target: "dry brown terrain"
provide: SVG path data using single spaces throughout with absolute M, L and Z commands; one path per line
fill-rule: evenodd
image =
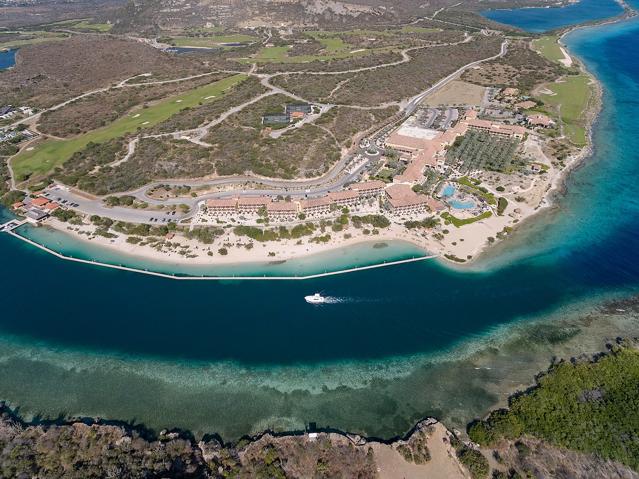
M 530 48 L 528 40 L 521 40 L 511 43 L 505 56 L 494 61 L 481 64 L 477 68 L 468 70 L 462 75 L 462 80 L 484 86 L 503 87 L 515 87 L 527 91 L 544 82 L 552 81 L 561 75 L 563 71 L 559 65 L 546 59 Z
M 202 62 L 194 57 L 170 55 L 139 42 L 103 35 L 78 35 L 62 41 L 27 46 L 20 49 L 17 55 L 15 68 L 0 73 L 0 96 L 4 103 L 25 104 L 40 107 L 47 107 L 93 89 L 102 88 L 128 77 L 144 73 L 152 73 L 155 78 L 177 77 L 204 72 L 209 70 Z

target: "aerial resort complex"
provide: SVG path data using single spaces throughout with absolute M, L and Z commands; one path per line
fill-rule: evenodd
M 377 125 L 346 139 L 333 162 L 326 162 L 323 174 L 307 173 L 304 178 L 271 178 L 248 171 L 239 174 L 207 176 L 203 179 L 154 181 L 122 193 L 95 195 L 95 185 L 83 191 L 81 184 L 87 177 L 65 182 L 64 162 L 45 178 L 31 174 L 20 184 L 29 187 L 29 195 L 17 194 L 11 208 L 28 220 L 61 229 L 89 241 L 158 259 L 163 257 L 191 262 L 250 262 L 276 259 L 282 260 L 359 242 L 401 239 L 422 247 L 426 254 L 459 263 L 471 262 L 484 248 L 508 235 L 515 225 L 549 203 L 547 197 L 564 169 L 580 155 L 580 150 L 569 142 L 560 145 L 561 159 L 551 151 L 558 129 L 539 98 L 519 89 L 477 86 L 466 83 L 464 66 L 431 89 L 410 99 L 407 106 Z M 324 103 L 283 103 L 281 113 L 264 106 L 257 128 L 269 144 L 284 143 L 287 136 L 316 127 L 341 107 Z M 20 127 L 24 149 L 12 159 L 17 168 L 25 155 L 30 165 L 52 140 L 40 139 L 37 128 L 23 128 L 47 112 L 35 112 L 11 126 L 10 132 Z M 97 165 L 85 173 L 88 177 L 131 161 L 144 141 L 155 141 L 156 135 L 130 137 L 122 157 L 117 153 L 107 166 Z M 181 149 L 207 142 L 209 125 L 185 132 L 162 133 L 159 138 L 175 136 Z M 472 85 L 475 97 L 462 104 L 453 101 L 455 92 L 464 90 Z M 501 50 L 508 53 L 509 40 L 502 41 Z M 278 87 L 277 95 L 287 95 Z
M 639 477 L 639 239 L 639 137 L 634 119 L 639 89 L 639 0 L 1 0 L 0 5 L 0 262 L 3 268 L 3 311 L 0 315 L 0 479 L 634 479 Z

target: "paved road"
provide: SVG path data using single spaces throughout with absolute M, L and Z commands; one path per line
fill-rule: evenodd
M 139 210 L 117 207 L 108 209 L 100 199 L 89 199 L 65 188 L 57 188 L 52 192 L 54 197 L 79 205 L 75 208 L 90 215 L 108 216 L 116 220 L 142 223 L 159 224 L 153 218 L 165 218 L 178 221 L 193 215 L 198 202 L 210 198 L 221 198 L 240 195 L 251 196 L 267 195 L 271 196 L 288 195 L 297 198 L 321 196 L 329 192 L 341 189 L 347 184 L 357 180 L 369 162 L 363 161 L 354 168 L 350 164 L 353 159 L 353 155 L 347 155 L 339 160 L 327 174 L 319 178 L 304 180 L 284 180 L 264 178 L 253 175 L 244 175 L 206 180 L 166 180 L 154 182 L 143 187 L 123 194 L 129 194 L 152 205 L 165 205 L 188 204 L 191 208 L 191 212 L 185 214 L 179 213 L 168 215 L 164 212 Z M 263 189 L 236 189 L 213 193 L 194 198 L 180 198 L 161 201 L 148 197 L 145 192 L 159 184 L 215 187 L 237 185 L 248 182 L 263 185 Z M 508 41 L 504 41 L 501 46 L 501 51 L 496 55 L 469 63 L 436 83 L 423 92 L 409 99 L 403 108 L 406 117 L 412 114 L 423 99 L 456 78 L 467 69 L 502 56 L 507 52 Z M 185 133 L 195 133 L 196 140 L 201 141 L 208 129 L 244 107 L 266 96 L 279 93 L 301 100 L 305 100 L 268 82 L 275 75 L 259 75 L 263 84 L 268 87 L 270 91 L 231 109 L 209 124 L 194 130 L 171 133 L 180 136 Z M 110 89 L 106 88 L 89 92 L 55 106 L 51 110 L 59 108 L 79 98 Z M 122 81 L 115 89 L 133 85 L 125 83 L 133 78 Z M 405 50 L 401 63 L 408 56 Z M 364 69 L 380 68 L 381 66 L 368 67 Z M 134 150 L 135 145 L 131 145 L 130 151 Z M 34 120 L 40 113 L 29 119 Z

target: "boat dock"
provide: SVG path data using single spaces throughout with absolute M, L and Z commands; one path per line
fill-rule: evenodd
M 12 231 L 20 226 L 24 225 L 27 221 L 28 220 L 11 220 L 1 225 L 0 226 L 0 232 L 12 232 Z

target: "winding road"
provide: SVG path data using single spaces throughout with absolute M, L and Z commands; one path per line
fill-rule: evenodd
M 361 151 L 351 152 L 342 157 L 324 176 L 310 179 L 286 180 L 261 177 L 250 174 L 216 178 L 191 180 L 171 179 L 153 182 L 142 187 L 118 195 L 131 195 L 154 206 L 189 205 L 190 213 L 176 213 L 169 218 L 174 221 L 179 221 L 193 215 L 198 203 L 209 198 L 221 198 L 234 196 L 287 195 L 296 198 L 321 196 L 331 191 L 336 191 L 357 180 L 369 164 L 370 159 Z M 170 136 L 191 141 L 204 146 L 211 146 L 202 140 L 211 128 L 219 124 L 232 115 L 268 96 L 281 94 L 302 102 L 307 100 L 270 83 L 271 78 L 289 74 L 332 75 L 365 71 L 394 66 L 411 60 L 408 52 L 428 47 L 420 46 L 402 50 L 402 60 L 380 65 L 336 72 L 279 72 L 272 74 L 257 74 L 254 67 L 248 72 L 227 72 L 245 74 L 259 78 L 262 85 L 270 90 L 226 111 L 213 121 L 194 129 L 147 136 L 151 137 Z M 101 198 L 94 198 L 81 192 L 67 188 L 63 185 L 54 185 L 51 192 L 53 198 L 79 205 L 75 208 L 83 213 L 110 217 L 115 220 L 142 223 L 158 224 L 153 218 L 169 219 L 165 211 L 133 209 L 118 207 L 110 208 L 105 206 Z M 128 82 L 147 74 L 138 75 L 122 80 L 117 85 L 89 91 L 14 123 L 35 123 L 42 113 L 56 110 L 85 97 L 114 89 L 179 82 L 222 72 L 218 70 L 177 79 L 133 83 Z M 404 112 L 404 117 L 410 116 L 424 98 L 440 89 L 470 68 L 506 55 L 508 43 L 505 39 L 498 54 L 468 63 L 419 94 L 398 104 Z M 193 198 L 187 197 L 159 200 L 147 196 L 147 191 L 159 185 L 202 187 L 213 189 L 232 187 Z M 133 154 L 141 136 L 130 140 L 126 156 L 110 165 L 115 166 L 128 160 Z M 325 111 L 336 105 L 313 102 Z M 472 41 L 472 36 L 467 36 L 463 41 L 456 44 Z M 258 188 L 246 188 L 250 184 Z M 16 186 L 12 176 L 12 187 Z

